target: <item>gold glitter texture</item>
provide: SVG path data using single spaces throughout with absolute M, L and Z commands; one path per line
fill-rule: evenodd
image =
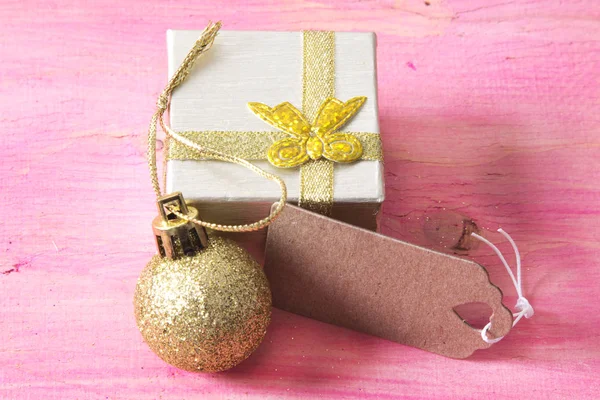
M 269 148 L 268 159 L 274 166 L 282 168 L 291 168 L 305 163 L 311 159 L 318 160 L 322 157 L 335 162 L 353 162 L 362 156 L 362 146 L 358 138 L 348 133 L 333 133 L 344 125 L 355 115 L 366 100 L 366 97 L 356 97 L 345 102 L 332 98 L 326 99 L 320 107 L 311 125 L 300 111 L 288 102 L 282 103 L 272 108 L 262 103 L 248 103 L 249 108 L 259 117 L 271 125 L 287 133 L 292 136 L 277 141 Z
M 135 316 L 139 329 L 150 348 L 166 362 L 179 368 L 197 372 L 215 372 L 229 369 L 247 358 L 261 343 L 270 321 L 272 300 L 268 282 L 261 268 L 246 251 L 229 239 L 211 236 L 206 248 L 193 257 L 185 257 L 175 260 L 154 256 L 143 271 L 138 281 L 134 298 Z

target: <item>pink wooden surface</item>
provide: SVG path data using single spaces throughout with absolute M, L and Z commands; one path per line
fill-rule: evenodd
M 593 1 L 536 0 L 524 1 L 456 0 L 342 1 L 210 1 L 56 1 L 42 2 L 7 0 L 0 2 L 0 110 L 0 371 L 0 399 L 374 398 L 589 398 L 600 397 L 599 213 L 600 199 L 600 3 Z M 379 100 L 386 159 L 387 198 L 383 218 L 384 233 L 424 245 L 422 219 L 439 211 L 465 213 L 487 228 L 505 227 L 519 243 L 525 266 L 525 289 L 536 309 L 535 319 L 523 321 L 504 341 L 461 362 L 316 322 L 276 310 L 267 339 L 254 356 L 232 371 L 216 375 L 195 375 L 167 366 L 148 350 L 137 331 L 132 313 L 132 295 L 138 274 L 154 251 L 148 224 L 155 213 L 145 160 L 145 129 L 166 76 L 165 29 L 201 29 L 209 18 L 223 20 L 226 29 L 277 30 L 327 29 L 376 31 L 378 35 Z M 492 280 L 505 289 L 511 307 L 516 296 L 493 253 L 482 247 L 469 256 L 488 266 Z

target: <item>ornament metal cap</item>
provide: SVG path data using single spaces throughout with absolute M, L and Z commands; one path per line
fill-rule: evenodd
M 157 201 L 159 211 L 159 215 L 154 219 L 152 224 L 158 251 L 161 257 L 167 257 L 171 259 L 175 259 L 187 256 L 192 256 L 196 254 L 206 247 L 208 243 L 208 237 L 205 229 L 194 223 L 178 217 L 173 211 L 174 210 L 191 218 L 198 218 L 198 212 L 196 208 L 188 206 L 185 201 L 181 192 L 177 192 L 160 197 Z

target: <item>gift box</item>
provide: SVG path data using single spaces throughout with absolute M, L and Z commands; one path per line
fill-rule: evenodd
M 288 186 L 289 201 L 330 214 L 333 218 L 376 231 L 380 206 L 384 198 L 382 157 L 379 136 L 375 50 L 375 35 L 371 33 L 321 32 L 279 32 L 221 31 L 211 49 L 197 63 L 187 79 L 172 95 L 170 110 L 170 123 L 172 129 L 205 146 L 246 159 L 258 166 L 283 178 Z M 224 224 L 241 224 L 255 221 L 268 215 L 271 205 L 280 198 L 279 187 L 243 167 L 207 158 L 171 140 L 167 145 L 166 184 L 167 192 L 181 191 L 188 202 L 198 208 L 203 219 Z M 285 155 L 287 150 L 270 152 L 276 143 L 294 136 L 255 111 L 248 103 L 262 103 L 267 113 L 286 102 L 302 113 L 310 125 L 327 99 L 339 99 L 339 107 L 351 107 L 346 101 L 365 96 L 364 102 L 344 125 L 330 135 L 348 134 L 353 144 L 356 138 L 362 145 L 362 155 L 352 162 L 310 158 L 303 164 L 288 168 L 275 167 L 268 159 L 269 154 Z M 169 30 L 167 34 L 169 73 L 171 77 L 202 31 Z M 300 157 L 302 151 L 310 151 L 304 148 L 295 149 L 292 155 Z M 338 149 L 348 149 L 348 143 L 342 143 Z

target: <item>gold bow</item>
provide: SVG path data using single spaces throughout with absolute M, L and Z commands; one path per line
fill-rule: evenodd
M 298 203 L 302 207 L 327 215 L 331 214 L 333 204 L 334 162 L 348 162 L 362 160 L 383 161 L 379 134 L 372 132 L 337 132 L 360 108 L 366 99 L 360 97 L 352 99 L 345 103 L 335 99 L 335 32 L 305 31 L 303 38 L 302 112 L 286 102 L 272 108 L 260 103 L 250 103 L 250 108 L 255 107 L 262 111 L 254 113 L 281 131 L 220 131 L 178 132 L 183 136 L 203 147 L 246 160 L 270 160 L 274 165 L 289 168 L 300 164 L 300 179 Z M 171 140 L 167 145 L 168 160 L 203 160 L 213 158 L 210 153 L 198 151 Z M 313 124 L 308 123 L 312 118 Z
M 310 160 L 317 160 L 323 157 L 331 161 L 343 163 L 353 162 L 361 157 L 363 152 L 362 145 L 358 138 L 349 133 L 334 133 L 354 116 L 366 101 L 366 97 L 354 97 L 345 103 L 335 98 L 327 98 L 319 108 L 311 125 L 298 109 L 288 102 L 282 103 L 272 108 L 264 104 L 254 102 L 248 103 L 249 109 L 266 122 L 292 136 L 277 141 L 271 145 L 268 151 L 268 159 L 272 165 L 282 168 L 292 168 L 303 164 Z

